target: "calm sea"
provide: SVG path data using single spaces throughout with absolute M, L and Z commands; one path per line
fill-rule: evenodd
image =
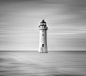
M 10 52 L 3 51 L 5 52 L 0 52 L 0 76 L 86 76 L 86 52 L 52 52 L 46 53 L 30 52 L 23 52 L 25 51 L 21 52 L 17 51 L 16 52 L 12 52 L 8 51 Z

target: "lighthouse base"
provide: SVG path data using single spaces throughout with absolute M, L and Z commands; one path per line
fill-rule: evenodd
M 38 53 L 49 53 L 47 52 L 41 52 L 41 51 Z
M 43 48 L 40 48 L 38 52 L 41 53 L 48 53 L 48 52 L 45 48 L 41 47 Z

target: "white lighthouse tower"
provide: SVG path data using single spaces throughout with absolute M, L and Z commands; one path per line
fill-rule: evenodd
M 40 34 L 39 47 L 39 51 L 37 52 L 44 53 L 48 53 L 47 46 L 47 32 L 48 28 L 45 21 L 43 19 L 41 23 L 40 21 L 39 30 L 40 30 Z

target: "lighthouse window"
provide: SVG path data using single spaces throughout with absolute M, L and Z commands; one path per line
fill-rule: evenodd
M 42 44 L 42 47 L 44 47 L 44 44 Z
M 44 34 L 41 35 L 44 36 Z
M 44 28 L 44 26 L 41 27 Z

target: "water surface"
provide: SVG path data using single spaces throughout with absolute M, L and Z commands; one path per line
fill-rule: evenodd
M 86 76 L 86 52 L 52 52 L 46 53 L 30 52 L 25 52 L 27 51 L 20 52 L 18 51 L 14 52 L 8 51 L 6 52 L 5 50 L 4 52 L 0 52 L 0 75 L 3 76 Z

